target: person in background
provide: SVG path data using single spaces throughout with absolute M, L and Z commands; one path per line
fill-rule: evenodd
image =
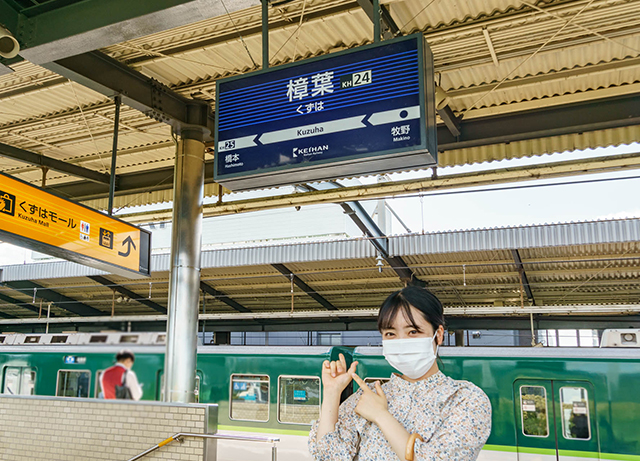
M 135 360 L 134 352 L 125 349 L 120 351 L 116 356 L 116 364 L 103 372 L 100 377 L 100 385 L 103 398 L 108 399 L 123 399 L 140 400 L 142 393 L 142 389 L 137 379 L 136 375 L 131 369 Z
M 309 450 L 315 460 L 330 461 L 368 461 L 401 460 L 430 461 L 434 460 L 475 461 L 491 432 L 491 408 L 489 399 L 482 390 L 470 382 L 451 379 L 440 371 L 436 360 L 438 348 L 443 342 L 444 328 L 443 306 L 434 294 L 423 288 L 410 286 L 392 294 L 385 300 L 379 312 L 378 328 L 382 335 L 383 353 L 388 363 L 402 374 L 394 373 L 386 384 L 367 385 L 356 373 L 356 361 L 348 369 L 343 354 L 338 361 L 324 361 L 322 368 L 323 396 L 320 419 L 313 424 L 309 437 Z M 361 388 L 340 405 L 340 395 L 353 378 Z

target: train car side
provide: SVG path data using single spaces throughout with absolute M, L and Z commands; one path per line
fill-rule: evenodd
M 546 460 L 575 461 L 589 458 L 617 460 L 640 460 L 640 420 L 637 416 L 640 409 L 640 394 L 633 388 L 640 377 L 640 358 L 634 350 L 593 349 L 448 348 L 441 349 L 442 371 L 455 379 L 464 379 L 481 387 L 491 400 L 493 412 L 492 431 L 481 458 L 487 460 Z M 573 438 L 569 432 L 570 419 L 567 415 L 567 402 L 561 406 L 556 400 L 562 390 L 582 389 L 589 404 L 574 411 L 583 411 L 589 418 L 588 438 Z M 545 412 L 549 420 L 546 431 L 526 434 L 528 428 L 523 424 L 528 416 L 521 394 L 523 388 L 540 389 L 546 400 Z M 381 348 L 357 348 L 353 359 L 359 361 L 358 373 L 371 378 L 386 378 L 393 370 L 381 356 Z M 541 408 L 534 408 L 541 414 Z

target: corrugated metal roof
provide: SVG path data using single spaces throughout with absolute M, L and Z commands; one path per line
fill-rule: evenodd
M 389 237 L 390 254 L 406 257 L 409 264 L 418 264 L 419 260 L 409 259 L 413 255 L 418 255 L 422 258 L 429 257 L 427 264 L 445 263 L 450 264 L 478 261 L 506 262 L 513 263 L 509 250 L 561 247 L 563 257 L 567 255 L 567 247 L 578 249 L 603 245 L 631 243 L 631 248 L 640 248 L 640 219 L 623 219 L 619 220 L 585 222 L 443 232 Z M 376 251 L 367 239 L 351 239 L 347 240 L 252 246 L 241 248 L 225 248 L 202 251 L 201 264 L 203 270 L 210 268 L 226 268 L 280 264 L 321 262 L 333 272 L 340 270 L 335 261 L 359 260 L 376 257 Z M 54 279 L 104 274 L 106 273 L 71 262 L 52 262 L 5 266 L 2 272 L 2 281 Z M 167 272 L 170 267 L 170 254 L 152 254 L 151 272 Z M 321 270 L 322 265 L 318 265 L 313 271 Z M 477 253 L 469 258 L 465 253 Z M 433 259 L 444 254 L 448 256 Z
M 594 245 L 627 242 L 636 243 L 640 241 L 640 220 L 634 219 L 622 219 L 624 220 L 601 221 L 529 226 L 521 227 L 460 231 L 425 234 L 417 234 L 390 239 L 390 253 L 394 255 L 404 255 L 464 252 L 469 251 L 488 251 L 560 246 L 587 245 Z
M 438 82 L 450 94 L 452 108 L 467 118 L 518 111 L 640 91 L 640 72 L 640 0 L 551 0 L 535 3 L 549 14 L 513 0 L 388 1 L 389 12 L 404 33 L 423 32 L 433 49 Z M 28 62 L 11 65 L 15 72 L 0 76 L 0 138 L 10 144 L 104 172 L 111 147 L 112 105 L 108 99 Z M 213 101 L 217 78 L 258 69 L 261 53 L 259 6 L 111 46 L 103 51 L 169 85 L 186 96 Z M 272 66 L 360 45 L 372 41 L 372 22 L 353 0 L 299 0 L 270 9 Z M 630 127 L 451 151 L 440 156 L 440 166 L 468 164 L 600 146 L 627 144 L 640 141 L 640 128 Z M 121 120 L 131 128 L 121 128 L 118 174 L 173 164 L 173 149 L 154 147 L 170 141 L 168 128 L 125 106 Z M 41 180 L 41 171 L 3 160 L 0 168 L 34 184 Z M 151 203 L 170 200 L 171 192 L 157 192 L 120 199 L 120 203 Z M 62 183 L 76 179 L 50 171 L 48 184 Z M 488 32 L 497 57 L 497 65 L 493 62 L 483 28 Z M 572 22 L 556 36 L 552 37 L 568 20 Z M 506 77 L 504 84 L 496 90 L 492 87 Z M 93 137 L 86 131 L 85 118 Z

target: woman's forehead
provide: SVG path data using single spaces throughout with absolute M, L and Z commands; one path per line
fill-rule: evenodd
M 397 311 L 397 312 L 391 323 L 393 328 L 399 328 L 412 327 L 414 326 L 410 318 L 405 314 L 407 313 L 402 309 Z M 424 317 L 421 311 L 416 308 L 412 306 L 409 306 L 415 324 L 423 329 L 432 329 L 431 325 Z

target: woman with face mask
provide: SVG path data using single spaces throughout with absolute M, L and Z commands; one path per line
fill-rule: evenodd
M 309 439 L 309 450 L 315 460 L 356 460 L 361 461 L 406 460 L 427 461 L 435 460 L 468 461 L 476 460 L 491 431 L 491 408 L 489 400 L 482 390 L 467 381 L 456 381 L 446 376 L 439 370 L 436 359 L 439 345 L 443 342 L 444 328 L 443 307 L 439 300 L 426 289 L 411 286 L 390 295 L 382 305 L 378 318 L 378 328 L 383 338 L 383 353 L 386 359 L 400 374 L 394 373 L 384 386 L 377 382 L 370 387 L 355 373 L 357 361 L 348 370 L 343 356 L 336 362 L 325 361 L 322 368 L 323 398 L 320 419 L 313 424 Z M 361 389 L 340 405 L 340 394 L 353 379 Z

